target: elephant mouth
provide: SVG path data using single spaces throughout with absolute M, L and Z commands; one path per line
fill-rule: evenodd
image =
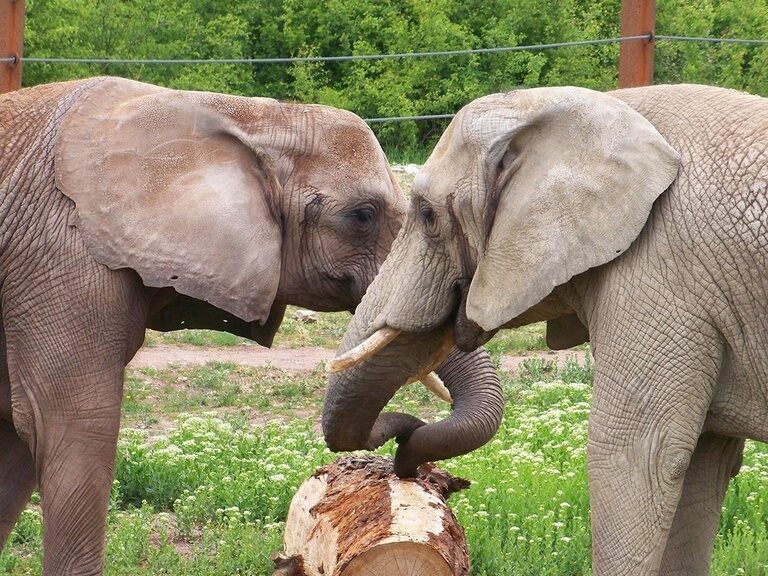
M 444 326 L 430 333 L 414 334 L 387 327 L 377 333 L 372 342 L 368 339 L 367 350 L 346 357 L 348 363 L 337 363 L 331 366 L 337 373 L 330 374 L 323 415 L 323 432 L 329 448 L 334 451 L 372 449 L 381 445 L 390 438 L 396 438 L 398 445 L 395 461 L 395 473 L 401 477 L 417 476 L 419 465 L 425 462 L 450 458 L 478 448 L 492 437 L 500 425 L 504 402 L 499 379 L 489 355 L 482 347 L 469 353 L 461 352 L 454 347 L 451 326 Z M 432 380 L 437 380 L 452 404 L 451 412 L 445 419 L 432 423 L 426 423 L 413 416 L 398 412 L 383 412 L 384 407 L 398 388 L 417 378 L 427 385 Z M 437 370 L 441 376 L 433 375 L 432 370 Z
M 289 300 L 292 304 L 320 312 L 333 312 L 346 311 L 354 314 L 365 292 L 365 288 L 360 286 L 365 282 L 356 281 L 352 276 L 335 276 L 328 274 L 320 274 L 306 280 L 306 285 L 312 286 L 312 290 L 307 291 L 303 284 L 301 289 L 292 291 L 288 294 L 283 295 L 284 299 Z
M 334 287 L 333 291 L 338 301 L 338 305 L 339 310 L 345 310 L 353 314 L 362 300 L 367 288 L 375 274 L 368 278 L 356 279 L 352 274 L 343 274 L 339 275 L 328 275 L 325 280 Z
M 403 331 L 399 329 L 384 326 L 376 331 L 364 341 L 342 355 L 335 358 L 328 362 L 326 370 L 331 374 L 350 369 L 364 362 L 385 348 L 399 336 Z M 438 397 L 448 402 L 453 402 L 450 393 L 440 378 L 434 371 L 448 355 L 454 343 L 452 333 L 448 330 L 441 343 L 432 354 L 425 368 L 420 373 L 409 378 L 406 384 L 419 381 L 429 390 Z
M 336 373 L 358 365 L 374 355 L 384 348 L 396 338 L 403 331 L 388 326 L 384 326 L 375 332 L 365 340 L 342 355 L 335 358 L 327 364 L 327 369 L 329 373 Z
M 468 318 L 466 314 L 466 301 L 470 280 L 461 280 L 456 283 L 456 289 L 459 294 L 457 309 L 449 317 L 445 324 L 452 324 L 451 337 L 451 342 L 464 351 L 472 351 L 483 345 L 492 338 L 496 331 L 486 332 L 477 324 Z M 346 352 L 330 361 L 327 367 L 329 373 L 334 373 L 359 365 L 385 348 L 401 334 L 403 330 L 384 325 L 359 344 Z M 430 362 L 436 367 L 445 357 L 450 348 L 440 349 L 445 352 L 436 363 Z M 430 372 L 425 370 L 423 374 L 413 379 L 420 380 Z
M 459 293 L 459 305 L 453 320 L 453 328 L 455 343 L 460 350 L 467 351 L 475 350 L 486 343 L 495 335 L 498 330 L 486 331 L 480 326 L 472 320 L 467 317 L 466 306 L 468 293 L 471 282 L 471 279 L 462 279 L 457 282 L 456 288 Z

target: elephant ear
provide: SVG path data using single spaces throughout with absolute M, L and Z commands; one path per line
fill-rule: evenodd
M 94 259 L 111 268 L 132 268 L 147 286 L 172 287 L 179 293 L 206 301 L 246 321 L 267 321 L 280 279 L 282 233 L 277 205 L 280 188 L 267 156 L 252 141 L 263 109 L 272 101 L 165 89 L 123 79 L 106 78 L 76 103 L 60 126 L 56 154 L 56 181 L 59 189 L 76 203 L 77 227 Z
M 679 156 L 647 120 L 618 99 L 594 91 L 577 88 L 541 88 L 482 98 L 476 110 L 467 110 L 472 129 L 484 151 L 487 198 L 486 205 L 487 235 L 467 297 L 467 317 L 487 331 L 495 330 L 542 300 L 557 286 L 588 269 L 609 262 L 625 251 L 642 230 L 656 198 L 669 187 L 677 175 Z

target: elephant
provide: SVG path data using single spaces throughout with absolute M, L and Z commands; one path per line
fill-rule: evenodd
M 467 351 L 483 345 L 499 330 L 545 320 L 547 345 L 561 350 L 590 340 L 594 357 L 594 381 L 586 448 L 593 542 L 592 561 L 594 575 L 707 574 L 725 490 L 741 464 L 745 438 L 768 442 L 768 99 L 722 88 L 694 85 L 660 85 L 602 93 L 578 87 L 531 88 L 484 96 L 464 106 L 450 123 L 414 181 L 406 219 L 387 259 L 356 311 L 339 349 L 342 356 L 386 330 L 390 341 L 350 360 L 353 366 L 329 375 L 323 417 L 324 436 L 331 450 L 365 449 L 388 415 L 380 412 L 402 381 L 423 371 L 422 361 L 440 361 L 426 349 L 446 340 Z M 411 420 L 387 431 L 399 437 L 394 470 L 404 476 L 415 475 L 421 462 L 463 454 L 491 436 L 498 418 L 494 387 L 481 384 L 463 394 L 462 412 L 475 415 L 427 425 Z M 432 430 L 442 425 L 439 436 L 451 441 L 437 442 Z
M 126 79 L 101 77 L 28 88 L 0 96 L 0 475 L 0 548 L 36 486 L 42 498 L 44 574 L 99 574 L 103 572 L 106 517 L 114 464 L 125 366 L 143 342 L 146 326 L 163 331 L 186 327 L 225 330 L 269 346 L 289 303 L 322 311 L 354 310 L 385 257 L 404 218 L 406 200 L 371 129 L 353 113 L 325 106 L 285 103 L 270 99 L 168 89 Z

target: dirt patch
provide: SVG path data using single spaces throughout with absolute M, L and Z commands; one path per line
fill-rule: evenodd
M 215 361 L 232 363 L 249 366 L 270 366 L 287 371 L 312 371 L 322 362 L 326 362 L 334 357 L 336 351 L 317 347 L 291 348 L 274 348 L 270 349 L 255 345 L 213 348 L 206 347 L 157 345 L 150 347 L 143 347 L 128 366 L 134 368 L 148 367 L 161 368 L 171 365 L 197 365 Z M 567 359 L 572 358 L 582 362 L 585 352 L 580 350 L 567 350 L 535 353 L 518 356 L 502 356 L 501 369 L 512 372 L 517 371 L 525 360 L 533 358 L 541 358 L 548 361 L 553 361 L 562 366 Z
M 140 349 L 128 367 L 137 368 L 148 367 L 161 368 L 172 365 L 196 365 L 211 362 L 230 362 L 241 365 L 261 367 L 270 366 L 288 371 L 312 371 L 321 363 L 334 358 L 335 350 L 314 347 L 296 348 L 274 348 L 270 349 L 255 345 L 215 348 L 211 347 L 159 345 Z

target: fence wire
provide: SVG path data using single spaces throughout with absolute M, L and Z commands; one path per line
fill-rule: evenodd
M 655 35 L 653 39 L 657 40 L 706 43 L 715 43 L 753 45 L 768 45 L 768 40 L 762 39 L 749 39 L 727 38 L 692 37 L 682 36 L 660 35 Z
M 216 64 L 283 64 L 303 62 L 339 62 L 412 58 L 456 56 L 478 54 L 489 54 L 522 51 L 531 51 L 570 47 L 611 44 L 627 41 L 650 40 L 651 34 L 642 35 L 544 44 L 472 49 L 384 54 L 329 56 L 309 56 L 265 58 L 203 59 L 120 59 L 98 58 L 60 58 L 22 57 L 22 62 L 29 63 L 66 63 L 89 64 L 114 64 L 185 65 Z

